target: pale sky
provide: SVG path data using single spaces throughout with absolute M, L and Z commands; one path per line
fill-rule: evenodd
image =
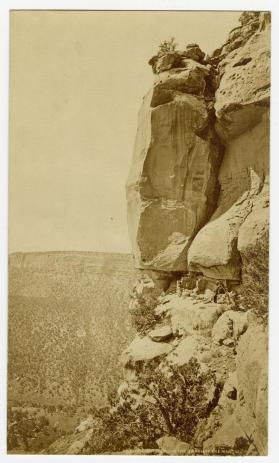
M 40 11 L 11 13 L 10 110 L 9 240 L 9 252 L 65 250 L 131 252 L 126 217 L 125 183 L 130 165 L 137 125 L 137 115 L 142 98 L 152 85 L 153 75 L 147 60 L 156 53 L 159 42 L 174 36 L 181 49 L 188 43 L 198 43 L 205 52 L 210 53 L 224 42 L 229 31 L 238 24 L 239 12 L 119 12 L 69 11 L 56 12 Z

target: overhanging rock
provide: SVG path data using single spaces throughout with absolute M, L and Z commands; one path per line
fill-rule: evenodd
M 212 118 L 212 103 L 202 95 L 206 87 L 206 79 L 210 72 L 209 68 L 187 58 L 184 68 L 165 72 L 156 76 L 154 87 L 144 99 L 139 115 L 138 127 L 132 164 L 127 184 L 128 226 L 137 268 L 164 271 L 185 271 L 187 267 L 187 252 L 193 238 L 210 217 L 215 207 L 218 195 L 217 177 L 222 155 L 222 151 L 214 130 L 214 115 Z

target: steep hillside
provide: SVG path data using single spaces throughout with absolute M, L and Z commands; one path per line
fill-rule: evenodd
M 8 366 L 9 382 L 8 398 L 10 407 L 35 407 L 39 409 L 58 411 L 51 420 L 58 421 L 63 429 L 68 416 L 72 415 L 72 430 L 79 416 L 88 413 L 88 409 L 105 405 L 109 393 L 114 389 L 121 378 L 121 370 L 118 363 L 119 355 L 133 335 L 130 320 L 127 316 L 130 289 L 135 277 L 131 255 L 96 253 L 77 253 L 17 253 L 10 256 L 9 265 L 9 362 Z

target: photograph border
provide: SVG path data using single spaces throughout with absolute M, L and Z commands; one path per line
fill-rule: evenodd
M 278 85 L 279 79 L 278 56 L 277 48 L 279 41 L 279 9 L 276 1 L 238 0 L 225 2 L 220 0 L 210 1 L 206 0 L 172 1 L 108 1 L 70 0 L 46 1 L 42 0 L 32 1 L 17 0 L 7 1 L 2 1 L 0 6 L 1 30 L 1 120 L 2 131 L 1 135 L 0 194 L 1 206 L 0 231 L 1 235 L 0 248 L 1 277 L 0 281 L 1 313 L 1 361 L 0 370 L 1 376 L 0 399 L 0 462 L 61 462 L 104 461 L 138 461 L 159 461 L 160 457 L 121 455 L 108 456 L 96 455 L 85 456 L 61 455 L 6 455 L 6 439 L 7 371 L 7 297 L 8 275 L 8 152 L 9 114 L 9 10 L 16 10 L 140 10 L 159 10 L 166 11 L 171 10 L 240 11 L 247 10 L 272 11 L 272 46 L 271 125 L 270 170 L 271 184 L 270 196 L 271 200 L 270 217 L 271 217 L 270 234 L 270 296 L 269 311 L 270 315 L 269 328 L 269 411 L 268 456 L 262 457 L 234 457 L 234 461 L 248 462 L 255 458 L 259 461 L 277 462 L 279 458 L 278 431 L 279 427 L 279 377 L 278 366 L 279 338 L 278 334 L 279 320 L 279 305 L 276 258 L 279 254 L 279 206 L 279 181 L 276 177 L 279 173 L 279 145 L 277 135 L 279 127 L 278 116 L 279 96 Z M 205 457 L 195 456 L 194 462 L 207 461 L 212 461 L 212 457 Z M 180 457 L 163 457 L 163 461 L 181 461 Z M 218 457 L 218 462 L 227 461 L 227 457 Z

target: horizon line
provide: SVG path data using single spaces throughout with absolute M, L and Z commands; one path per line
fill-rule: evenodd
M 8 256 L 10 256 L 16 254 L 52 254 L 73 253 L 80 253 L 78 254 L 85 253 L 94 253 L 119 254 L 123 254 L 132 255 L 132 251 L 128 252 L 110 251 L 101 251 L 87 250 L 89 251 L 81 250 L 47 250 L 45 251 L 15 251 L 9 252 L 8 250 Z

